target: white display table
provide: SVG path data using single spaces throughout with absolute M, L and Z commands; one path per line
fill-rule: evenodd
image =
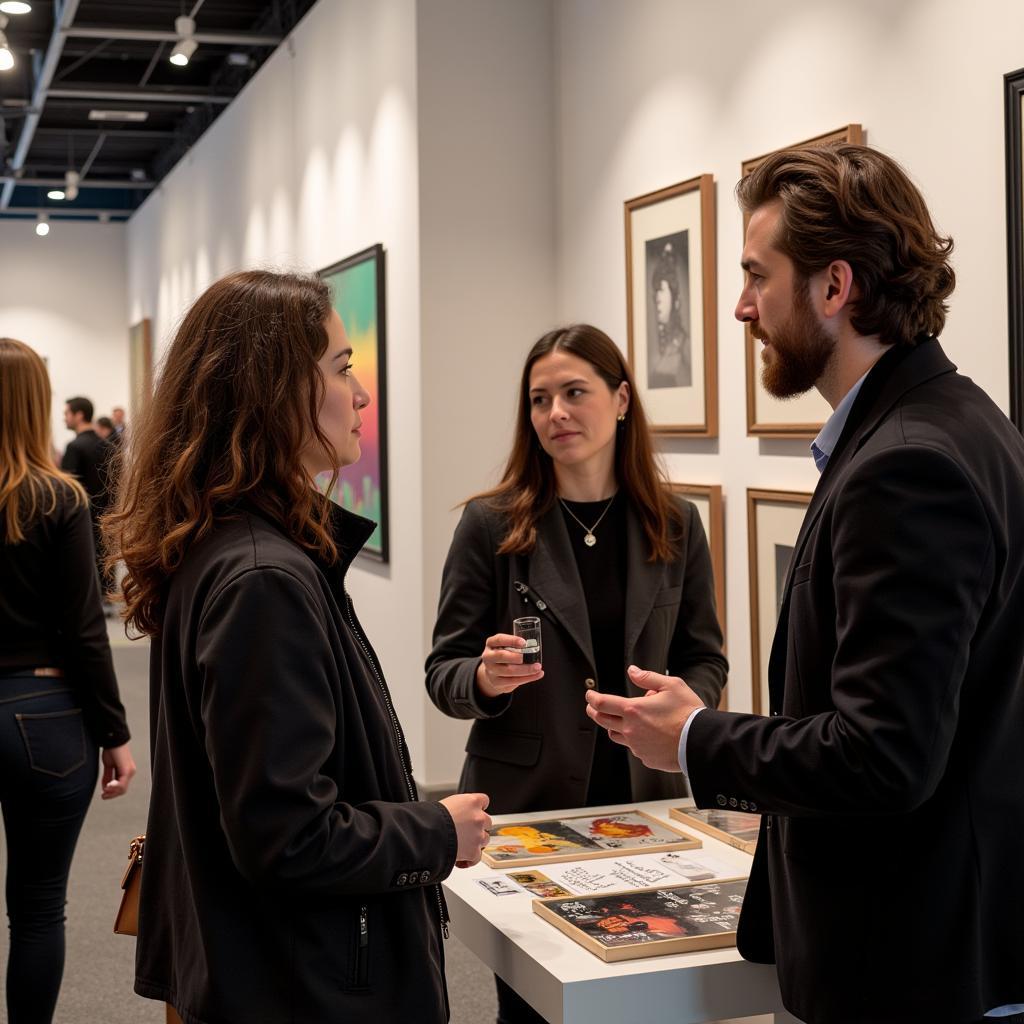
M 747 963 L 733 948 L 664 956 L 606 964 L 532 912 L 532 895 L 494 896 L 476 881 L 502 871 L 480 864 L 466 870 L 457 870 L 443 883 L 454 934 L 552 1024 L 692 1024 L 760 1014 L 775 1014 L 776 1024 L 799 1024 L 783 1009 L 774 967 Z M 631 804 L 675 826 L 667 813 L 670 806 L 682 806 L 683 800 Z M 494 817 L 495 823 L 583 813 L 578 809 Z M 711 837 L 695 832 L 706 848 L 728 849 Z M 603 808 L 587 808 L 585 813 L 599 813 Z

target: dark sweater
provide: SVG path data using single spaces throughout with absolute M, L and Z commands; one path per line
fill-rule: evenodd
M 25 530 L 25 540 L 13 545 L 0 540 L 0 676 L 46 666 L 61 668 L 79 698 L 90 733 L 100 747 L 115 747 L 128 741 L 129 733 L 115 678 L 95 567 L 93 533 L 89 508 L 84 502 L 77 504 L 71 488 L 59 484 L 57 506 L 51 514 L 38 516 Z

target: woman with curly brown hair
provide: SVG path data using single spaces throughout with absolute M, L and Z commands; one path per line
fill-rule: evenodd
M 375 525 L 333 505 L 312 486 L 314 477 L 358 459 L 360 413 L 370 399 L 353 375 L 352 351 L 325 284 L 316 277 L 253 271 L 231 275 L 210 287 L 187 313 L 167 354 L 152 403 L 134 429 L 118 505 L 106 527 L 127 567 L 124 589 L 129 623 L 152 637 L 151 686 L 153 781 L 140 905 L 136 992 L 171 1004 L 190 1024 L 313 1024 L 342 1019 L 445 1021 L 448 1016 L 441 943 L 447 916 L 438 883 L 458 864 L 475 863 L 487 838 L 486 796 L 471 793 L 431 804 L 418 802 L 408 752 L 377 657 L 361 629 L 345 585 L 347 568 Z
M 42 357 L 21 341 L 0 337 L 0 711 L 0 791 L 7 845 L 7 905 L 11 939 L 5 991 L 10 1024 L 47 1024 L 52 1018 L 65 965 L 64 909 L 71 859 L 97 781 L 97 750 L 102 750 L 102 798 L 122 796 L 136 770 L 128 744 L 129 734 L 113 668 L 101 602 L 88 497 L 73 477 L 56 469 L 51 457 L 50 430 L 51 388 Z

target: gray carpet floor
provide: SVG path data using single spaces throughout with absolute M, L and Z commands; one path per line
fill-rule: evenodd
M 130 643 L 112 629 L 112 643 L 116 669 L 133 736 L 132 745 L 139 771 L 127 796 L 111 801 L 95 800 L 86 819 L 71 874 L 67 911 L 67 956 L 64 980 L 54 1024 L 163 1024 L 163 1005 L 136 996 L 132 991 L 134 939 L 111 932 L 119 897 L 118 885 L 132 836 L 145 830 L 150 778 L 148 760 L 148 645 L 141 642 Z M 446 945 L 447 970 L 452 1010 L 452 1024 L 489 1024 L 495 1020 L 495 999 L 492 975 L 454 935 Z M 0 963 L 6 964 L 8 938 L 6 927 L 0 930 Z M 0 871 L 5 871 L 4 854 L 0 848 Z M 0 1020 L 7 1021 L 6 1013 L 0 1007 Z

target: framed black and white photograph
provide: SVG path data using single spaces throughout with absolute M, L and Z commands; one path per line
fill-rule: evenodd
M 767 438 L 799 438 L 814 439 L 832 411 L 825 399 L 813 388 L 804 394 L 787 399 L 774 398 L 763 386 L 761 368 L 761 345 L 752 335 L 749 325 L 745 325 L 747 420 L 747 434 Z M 864 133 L 861 124 L 850 124 L 843 127 L 779 149 L 810 145 L 824 145 L 837 142 L 864 144 Z M 745 177 L 773 153 L 767 153 L 741 162 L 741 177 Z M 748 218 L 743 218 L 744 242 Z
M 717 437 L 717 339 L 714 224 L 714 188 L 712 175 L 704 175 L 625 202 L 628 357 L 654 432 L 659 434 Z
M 747 494 L 751 639 L 752 712 L 756 714 L 768 715 L 768 663 L 792 555 L 811 497 L 811 493 L 748 489 Z
M 1008 304 L 1010 395 L 1010 417 L 1019 430 L 1024 431 L 1024 146 L 1022 142 L 1024 103 L 1024 68 L 1004 75 L 1005 150 L 1007 202 Z

